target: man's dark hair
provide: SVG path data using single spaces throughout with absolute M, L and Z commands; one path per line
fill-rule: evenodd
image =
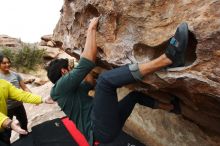
M 51 82 L 55 84 L 60 78 L 62 76 L 61 71 L 62 68 L 67 69 L 68 69 L 68 59 L 56 59 L 52 61 L 51 61 L 47 68 L 46 69 L 47 71 L 47 75 Z

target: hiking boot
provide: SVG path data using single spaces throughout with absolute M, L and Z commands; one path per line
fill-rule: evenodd
M 185 54 L 188 43 L 188 27 L 187 23 L 183 23 L 181 24 L 180 24 L 176 31 L 174 36 L 171 39 L 168 46 L 167 47 L 165 53 L 168 58 L 172 61 L 172 63 L 169 67 L 171 68 L 183 66 L 185 65 Z

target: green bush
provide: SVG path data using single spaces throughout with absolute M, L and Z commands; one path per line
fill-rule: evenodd
M 43 63 L 43 56 L 45 53 L 45 49 L 38 49 L 35 45 L 23 44 L 21 49 L 18 49 L 18 51 L 12 51 L 12 49 L 6 47 L 2 47 L 2 51 L 4 55 L 8 56 L 11 60 L 12 64 L 12 67 L 16 68 L 17 70 L 26 72 L 26 71 L 30 70 L 34 70 L 37 66 L 38 65 L 42 65 Z

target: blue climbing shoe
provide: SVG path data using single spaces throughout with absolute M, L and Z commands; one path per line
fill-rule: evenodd
M 188 42 L 188 32 L 189 32 L 187 23 L 181 23 L 177 29 L 174 36 L 171 38 L 169 44 L 166 49 L 165 53 L 168 58 L 172 61 L 172 63 L 169 67 L 169 68 L 180 67 L 185 65 L 185 53 L 187 48 Z

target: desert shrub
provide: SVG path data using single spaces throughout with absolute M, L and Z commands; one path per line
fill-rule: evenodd
M 34 70 L 37 67 L 35 66 L 42 65 L 43 63 L 43 55 L 45 54 L 45 50 L 43 49 L 38 49 L 35 45 L 23 44 L 21 49 L 16 50 L 18 51 L 14 51 L 11 49 L 6 47 L 2 47 L 1 49 L 4 55 L 8 56 L 11 60 L 12 64 L 12 68 L 13 67 L 20 71 Z

